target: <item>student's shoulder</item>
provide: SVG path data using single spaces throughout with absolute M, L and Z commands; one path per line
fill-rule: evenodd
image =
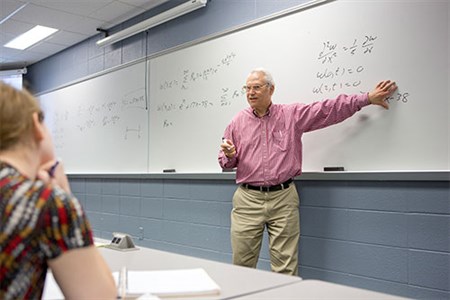
M 38 194 L 45 188 L 44 183 L 28 178 L 20 173 L 17 169 L 12 166 L 5 163 L 0 163 L 0 194 L 10 195 L 5 197 L 8 198 L 20 199 L 29 198 L 34 199 L 33 195 Z

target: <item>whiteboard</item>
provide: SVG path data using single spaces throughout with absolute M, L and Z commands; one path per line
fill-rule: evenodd
M 379 81 L 386 79 L 395 80 L 400 88 L 389 101 L 391 110 L 386 111 L 379 107 L 367 107 L 343 123 L 324 129 L 305 134 L 303 138 L 304 148 L 303 171 L 320 171 L 326 166 L 342 166 L 349 171 L 398 171 L 449 170 L 449 40 L 449 1 L 381 1 L 336 1 L 302 10 L 174 51 L 150 59 L 149 76 L 150 103 L 149 116 L 149 172 L 160 172 L 167 168 L 188 173 L 221 172 L 217 158 L 222 135 L 228 123 L 237 112 L 247 107 L 245 96 L 241 89 L 250 70 L 256 67 L 264 67 L 272 72 L 276 85 L 273 101 L 277 103 L 312 102 L 334 97 L 341 93 L 353 94 L 371 91 Z
M 140 62 L 117 70 L 40 96 L 40 102 L 45 115 L 45 122 L 51 132 L 57 155 L 63 160 L 67 171 L 73 173 L 148 172 L 148 106 L 146 94 L 146 73 L 145 62 Z

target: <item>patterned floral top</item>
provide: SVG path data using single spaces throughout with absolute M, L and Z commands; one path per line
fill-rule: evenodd
M 71 249 L 85 247 L 93 244 L 92 232 L 83 210 L 78 200 L 61 189 L 47 185 L 39 180 L 33 181 L 23 176 L 14 167 L 0 161 L 0 295 L 0 299 L 41 299 L 47 271 L 47 260 L 56 258 L 64 252 Z

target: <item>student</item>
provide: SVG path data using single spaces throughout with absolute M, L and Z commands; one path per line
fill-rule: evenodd
M 43 122 L 44 116 L 35 98 L 25 91 L 19 91 L 0 81 L 0 250 L 0 299 L 41 299 L 48 267 L 51 270 L 65 297 L 69 299 L 114 299 L 117 295 L 111 272 L 100 254 L 93 244 L 92 231 L 80 203 L 71 193 L 68 181 L 61 163 L 55 163 L 53 146 L 48 129 Z
M 372 92 L 358 95 L 340 95 L 336 99 L 306 104 L 299 103 L 291 104 L 274 104 L 271 99 L 275 89 L 275 84 L 270 73 L 263 69 L 255 69 L 249 75 L 244 87 L 250 107 L 238 113 L 227 127 L 218 157 L 220 166 L 225 169 L 236 168 L 236 182 L 239 186 L 233 197 L 233 209 L 231 215 L 231 241 L 234 264 L 256 268 L 260 251 L 264 228 L 267 227 L 272 271 L 293 275 L 298 275 L 298 249 L 300 232 L 299 215 L 299 198 L 293 178 L 301 174 L 302 160 L 302 134 L 338 123 L 348 118 L 365 106 L 372 104 L 379 105 L 387 109 L 388 105 L 385 101 L 397 88 L 393 81 L 381 81 Z

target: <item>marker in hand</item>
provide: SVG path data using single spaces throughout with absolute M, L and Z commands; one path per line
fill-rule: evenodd
M 222 138 L 222 143 L 221 147 L 223 152 L 224 152 L 226 156 L 230 158 L 234 156 L 236 152 L 235 151 L 235 147 L 232 142 L 226 139 L 227 138 Z
M 223 137 L 222 139 L 222 143 L 225 144 L 229 145 L 226 138 Z M 231 147 L 229 146 L 225 148 L 227 148 L 227 150 L 231 150 Z

